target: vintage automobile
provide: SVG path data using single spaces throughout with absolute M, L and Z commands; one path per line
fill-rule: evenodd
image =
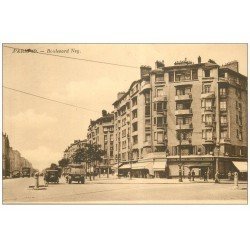
M 12 178 L 20 178 L 21 176 L 21 174 L 19 170 L 13 170 L 12 173 Z
M 31 173 L 31 169 L 27 167 L 23 167 L 25 168 L 22 168 L 22 177 L 30 177 Z
M 85 168 L 81 165 L 73 164 L 75 165 L 69 165 L 67 168 L 66 178 L 66 182 L 70 184 L 73 182 L 76 182 L 84 184 L 85 183 L 85 179 L 86 173 Z
M 45 171 L 44 178 L 45 183 L 59 183 L 59 175 L 58 170 L 52 170 L 48 169 Z

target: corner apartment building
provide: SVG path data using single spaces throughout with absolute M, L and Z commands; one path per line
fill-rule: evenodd
M 133 82 L 127 92 L 118 93 L 118 99 L 113 103 L 114 107 L 115 123 L 115 159 L 118 164 L 122 163 L 125 164 L 119 168 L 129 172 L 132 167 L 134 175 L 139 177 L 144 176 L 149 173 L 153 174 L 153 166 L 156 167 L 155 160 L 160 163 L 156 165 L 165 171 L 165 167 L 166 161 L 165 156 L 166 144 L 167 122 L 167 95 L 164 77 L 164 63 L 157 60 L 155 70 L 153 70 L 148 66 L 141 66 L 141 78 L 138 80 Z M 163 151 L 163 155 L 159 154 Z M 139 162 L 137 164 L 129 164 Z M 147 168 L 143 165 L 147 164 Z
M 234 61 L 221 67 L 212 60 L 202 64 L 200 56 L 196 64 L 186 60 L 177 62 L 172 66 L 165 66 L 163 62 L 157 61 L 154 70 L 147 66 L 141 66 L 141 78 L 131 84 L 127 92 L 118 93 L 118 99 L 114 102 L 115 154 L 115 160 L 118 164 L 123 163 L 120 169 L 131 171 L 137 176 L 143 176 L 143 173 L 150 173 L 160 177 L 173 177 L 179 175 L 179 158 L 181 153 L 182 174 L 186 175 L 193 168 L 198 176 L 207 170 L 212 177 L 216 170 L 225 175 L 228 171 L 234 171 L 236 167 L 241 168 L 241 162 L 247 160 L 247 78 L 238 72 L 238 62 Z
M 108 169 L 111 170 L 111 168 L 114 164 L 114 117 L 113 113 L 107 113 L 95 120 L 91 120 L 88 128 L 87 139 L 87 143 L 91 144 L 100 145 L 101 149 L 105 151 L 105 155 L 103 156 L 103 160 L 100 164 L 101 173 L 102 173 Z

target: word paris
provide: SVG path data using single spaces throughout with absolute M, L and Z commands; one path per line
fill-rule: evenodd
M 24 49 L 14 48 L 12 53 L 41 53 L 58 54 L 68 54 L 72 53 L 79 54 L 82 52 L 79 50 L 74 48 L 68 49 L 47 49 L 43 50 L 31 49 Z

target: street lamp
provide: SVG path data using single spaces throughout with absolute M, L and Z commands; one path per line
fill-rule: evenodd
M 179 182 L 183 182 L 182 177 L 182 166 L 181 159 L 182 161 L 181 156 L 181 148 L 182 138 L 181 127 L 181 123 L 180 121 L 180 126 L 179 141 Z

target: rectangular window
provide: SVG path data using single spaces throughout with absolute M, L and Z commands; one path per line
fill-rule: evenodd
M 104 135 L 104 141 L 107 141 L 107 135 Z
M 174 72 L 169 72 L 169 82 L 174 82 Z
M 137 97 L 136 97 L 132 99 L 132 107 L 136 105 L 137 105 Z
M 133 145 L 137 144 L 138 142 L 138 136 L 134 136 L 132 137 L 133 139 Z
M 225 111 L 227 108 L 226 101 L 220 101 L 220 109 L 221 111 Z
M 197 80 L 198 78 L 198 70 L 196 69 L 192 69 L 192 78 L 193 80 Z
M 145 108 L 145 116 L 150 116 L 150 105 L 146 105 Z
M 145 141 L 150 142 L 151 138 L 151 135 L 150 134 L 146 134 L 145 137 Z
M 159 81 L 161 82 L 164 81 L 164 75 L 162 74 L 158 74 L 160 75 L 156 75 L 156 82 L 160 82 Z
M 156 97 L 164 96 L 163 95 L 163 89 L 156 89 Z
M 222 130 L 221 133 L 221 135 L 220 135 L 222 139 L 229 137 L 228 136 L 227 130 Z
M 226 96 L 226 88 L 220 88 L 220 96 Z
M 138 126 L 136 121 L 135 123 L 132 124 L 132 128 L 133 130 L 132 131 L 134 132 L 138 130 Z
M 206 93 L 210 93 L 211 89 L 211 85 L 203 85 L 203 92 Z
M 122 130 L 122 136 L 123 138 L 126 137 L 126 129 Z
M 163 132 L 158 132 L 157 135 L 157 142 L 160 143 L 164 142 L 164 136 Z
M 145 104 L 150 104 L 150 93 L 145 93 Z
M 226 124 L 227 122 L 227 116 L 221 116 L 220 118 L 221 124 Z
M 137 110 L 133 110 L 132 115 L 132 119 L 137 118 Z
M 210 70 L 206 70 L 204 71 L 205 77 L 210 77 Z

